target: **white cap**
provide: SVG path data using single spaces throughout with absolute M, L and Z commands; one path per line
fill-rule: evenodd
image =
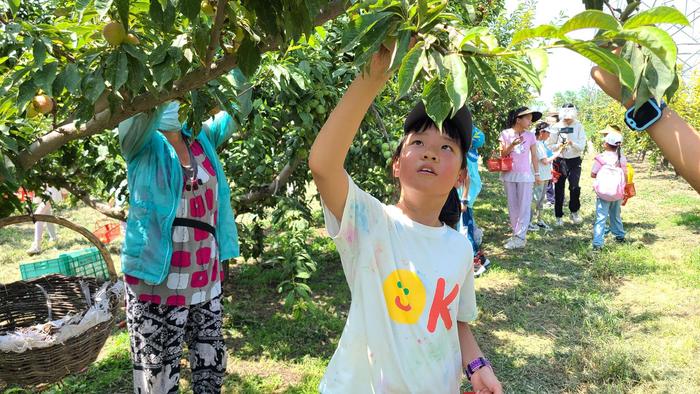
M 565 104 L 560 110 L 559 114 L 561 119 L 575 119 L 577 115 L 577 111 L 576 107 L 572 104 Z
M 614 133 L 612 132 L 610 133 L 609 133 L 605 136 L 604 141 L 605 143 L 612 146 L 616 146 L 622 143 L 622 135 L 618 133 Z

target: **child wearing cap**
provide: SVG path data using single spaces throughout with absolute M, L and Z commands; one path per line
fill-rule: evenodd
M 582 123 L 577 120 L 577 110 L 573 104 L 565 104 L 560 110 L 561 121 L 554 126 L 547 144 L 550 149 L 554 150 L 561 147 L 562 151 L 560 156 L 554 163 L 561 175 L 555 185 L 555 226 L 563 226 L 563 211 L 566 185 L 568 181 L 569 197 L 569 202 L 568 206 L 572 223 L 579 225 L 582 221 L 578 212 L 581 206 L 580 199 L 580 183 L 582 156 L 586 145 L 587 138 Z
M 534 185 L 533 192 L 533 199 L 535 203 L 535 209 L 533 213 L 531 222 L 529 226 L 529 230 L 534 231 L 541 229 L 549 230 L 552 228 L 542 219 L 541 215 L 546 195 L 546 190 L 548 185 L 552 179 L 552 162 L 560 155 L 561 147 L 554 152 L 546 147 L 545 142 L 550 137 L 550 125 L 546 122 L 539 122 L 536 127 L 535 135 L 537 139 L 536 147 L 537 155 L 537 164 L 541 182 Z
M 596 204 L 596 212 L 593 233 L 593 240 L 592 244 L 593 250 L 598 250 L 602 249 L 604 243 L 605 229 L 608 218 L 610 222 L 610 231 L 615 237 L 616 241 L 621 242 L 625 242 L 625 233 L 621 217 L 621 208 L 622 198 L 610 201 L 610 198 L 604 198 L 598 194 Z M 623 175 L 619 181 L 624 189 L 624 183 L 627 178 L 627 158 L 621 153 L 622 134 L 610 132 L 604 137 L 604 152 L 595 157 L 591 173 L 591 178 L 598 178 L 598 175 L 604 170 L 618 171 L 621 170 Z

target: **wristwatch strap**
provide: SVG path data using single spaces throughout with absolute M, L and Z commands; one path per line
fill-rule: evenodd
M 465 370 L 467 377 L 470 381 L 474 373 L 480 369 L 486 367 L 491 367 L 491 363 L 487 359 L 483 357 L 478 357 L 470 362 Z

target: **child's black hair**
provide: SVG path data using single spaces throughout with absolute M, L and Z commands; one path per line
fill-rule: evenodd
M 401 154 L 403 146 L 409 135 L 416 133 L 422 133 L 431 128 L 437 129 L 444 134 L 457 143 L 460 148 L 460 153 L 461 160 L 460 169 L 466 169 L 466 154 L 471 145 L 473 124 L 472 123 L 471 114 L 466 106 L 458 111 L 455 117 L 446 119 L 442 125 L 442 129 L 438 128 L 434 121 L 429 117 L 425 111 L 423 104 L 419 102 L 416 107 L 408 116 L 404 125 L 404 133 L 398 144 L 391 161 L 392 164 L 398 160 Z M 461 213 L 461 207 L 459 197 L 456 189 L 452 188 L 445 203 L 442 208 L 438 219 L 449 226 L 454 228 L 459 221 Z M 400 189 L 400 185 L 397 181 L 397 188 Z
M 542 130 L 543 130 L 549 127 L 550 126 L 549 123 L 545 122 L 540 122 L 536 125 L 535 134 L 537 136 L 539 136 Z
M 400 157 L 402 150 L 404 144 L 409 135 L 416 133 L 422 133 L 431 128 L 437 129 L 454 141 L 458 143 L 461 151 L 461 159 L 462 157 L 460 168 L 466 168 L 466 153 L 471 146 L 472 130 L 464 131 L 457 128 L 453 123 L 446 120 L 443 123 L 441 131 L 432 119 L 426 115 L 425 118 L 420 118 L 413 122 L 406 125 L 404 129 L 404 133 L 401 138 L 392 158 L 392 163 Z

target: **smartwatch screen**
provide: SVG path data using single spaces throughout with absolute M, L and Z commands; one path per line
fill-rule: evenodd
M 650 99 L 641 106 L 635 113 L 633 107 L 628 110 L 625 115 L 625 122 L 631 129 L 640 131 L 645 130 L 660 118 L 662 111 L 654 99 Z

